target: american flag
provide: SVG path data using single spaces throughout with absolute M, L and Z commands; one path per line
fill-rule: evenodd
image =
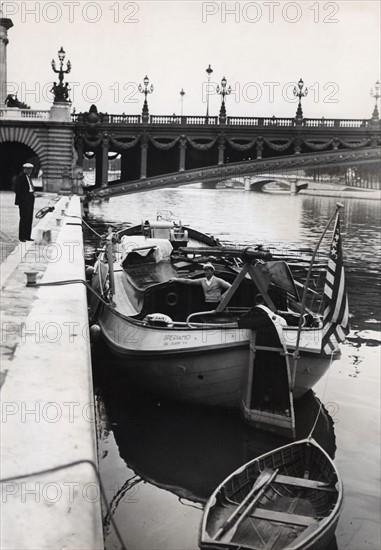
M 327 269 L 324 291 L 324 307 L 323 328 L 322 349 L 325 353 L 330 354 L 338 350 L 338 344 L 344 340 L 350 329 L 349 324 L 349 320 L 348 303 L 346 291 L 341 240 L 339 213 L 336 220 Z

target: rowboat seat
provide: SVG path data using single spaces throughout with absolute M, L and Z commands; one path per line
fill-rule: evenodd
M 311 517 L 289 513 L 270 510 L 265 509 L 261 508 L 256 508 L 248 517 L 256 519 L 264 520 L 287 524 L 303 526 L 304 527 L 317 526 L 319 525 L 319 521 Z
M 319 481 L 310 479 L 307 479 L 278 474 L 274 480 L 274 483 L 278 483 L 296 486 L 301 488 L 321 490 L 334 492 L 335 488 L 324 482 Z

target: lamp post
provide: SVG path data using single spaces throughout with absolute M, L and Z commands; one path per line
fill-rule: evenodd
M 183 115 L 183 102 L 185 94 L 185 92 L 182 87 L 180 93 L 179 91 L 180 95 L 181 109 L 181 118 Z
M 143 79 L 144 88 L 140 83 L 138 89 L 140 93 L 143 93 L 145 98 L 144 101 L 142 112 L 142 121 L 144 122 L 148 122 L 149 112 L 147 99 L 147 95 L 153 93 L 154 89 L 153 85 L 149 86 L 149 80 L 148 76 L 145 76 L 144 81 Z
M 381 97 L 380 94 L 380 81 L 378 80 L 375 84 L 375 85 L 370 91 L 370 93 L 371 97 L 375 99 L 375 105 L 372 116 L 372 119 L 378 121 L 379 119 L 378 103 L 378 99 Z
M 222 124 L 226 122 L 226 116 L 225 97 L 230 94 L 232 90 L 230 84 L 228 88 L 227 87 L 227 81 L 225 77 L 223 77 L 221 81 L 221 88 L 218 84 L 216 89 L 217 93 L 221 95 L 222 101 L 219 115 L 219 119 L 220 125 L 222 122 Z
M 64 50 L 62 46 L 58 53 L 59 65 L 59 69 L 56 68 L 56 64 L 54 58 L 51 62 L 52 69 L 54 73 L 58 74 L 59 84 L 54 83 L 52 89 L 54 96 L 54 102 L 69 102 L 68 91 L 69 93 L 68 83 L 63 84 L 64 76 L 65 74 L 69 74 L 71 70 L 71 63 L 69 59 L 67 62 L 65 71 L 63 68 L 64 61 L 66 56 L 66 52 Z
M 209 113 L 209 91 L 210 79 L 213 72 L 213 68 L 212 70 L 210 63 L 207 69 L 206 68 L 207 78 L 207 103 L 206 118 L 206 122 L 208 125 Z
M 297 85 L 297 86 L 294 87 L 293 91 L 294 97 L 298 97 L 299 101 L 297 110 L 296 115 L 296 119 L 300 120 L 303 119 L 303 114 L 301 101 L 304 96 L 305 98 L 308 94 L 308 88 L 304 86 L 304 83 L 301 77 Z

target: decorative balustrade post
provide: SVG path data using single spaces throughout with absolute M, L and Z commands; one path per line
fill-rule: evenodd
M 380 93 L 380 83 L 378 80 L 375 84 L 374 88 L 371 89 L 370 93 L 371 97 L 375 99 L 375 105 L 372 116 L 371 123 L 377 125 L 379 124 L 379 120 L 378 101 L 381 96 Z
M 186 156 L 187 140 L 185 136 L 181 136 L 179 144 L 180 151 L 179 164 L 179 171 L 183 171 L 185 170 Z
M 147 97 L 148 95 L 153 93 L 154 89 L 153 85 L 149 86 L 149 79 L 146 75 L 143 81 L 144 85 L 144 88 L 140 83 L 138 87 L 139 92 L 144 94 L 144 102 L 142 112 L 142 123 L 144 124 L 148 124 L 149 122 L 149 110 L 148 106 Z
M 102 148 L 101 181 L 101 186 L 103 187 L 107 187 L 108 185 L 108 175 L 109 163 L 108 159 L 109 147 L 109 137 L 107 133 L 105 133 L 102 139 Z
M 225 162 L 225 139 L 222 135 L 219 139 L 218 148 L 218 165 L 223 165 Z
M 258 159 L 262 159 L 263 149 L 264 141 L 263 143 L 263 138 L 259 137 L 257 140 L 256 145 L 256 158 Z
M 219 85 L 218 84 L 216 89 L 217 93 L 221 95 L 222 101 L 220 110 L 219 115 L 219 124 L 226 124 L 227 118 L 226 108 L 225 103 L 225 97 L 231 94 L 232 90 L 230 85 L 227 89 L 227 81 L 225 77 L 221 80 L 221 89 Z
M 148 138 L 147 134 L 142 136 L 141 145 L 141 163 L 140 178 L 144 180 L 147 176 L 147 169 L 148 147 Z
M 298 107 L 296 112 L 295 121 L 295 125 L 298 126 L 303 125 L 303 121 L 302 98 L 306 97 L 308 94 L 308 88 L 304 86 L 304 83 L 301 77 L 299 81 L 297 84 L 298 85 L 294 87 L 293 92 L 294 96 L 298 98 Z

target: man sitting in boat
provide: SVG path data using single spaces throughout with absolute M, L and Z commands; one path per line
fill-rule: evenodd
M 206 263 L 203 267 L 205 273 L 205 277 L 197 279 L 177 278 L 173 278 L 173 280 L 181 283 L 193 285 L 201 285 L 204 291 L 205 305 L 207 310 L 215 310 L 226 292 L 231 286 L 228 282 L 214 275 L 215 269 L 211 263 Z

